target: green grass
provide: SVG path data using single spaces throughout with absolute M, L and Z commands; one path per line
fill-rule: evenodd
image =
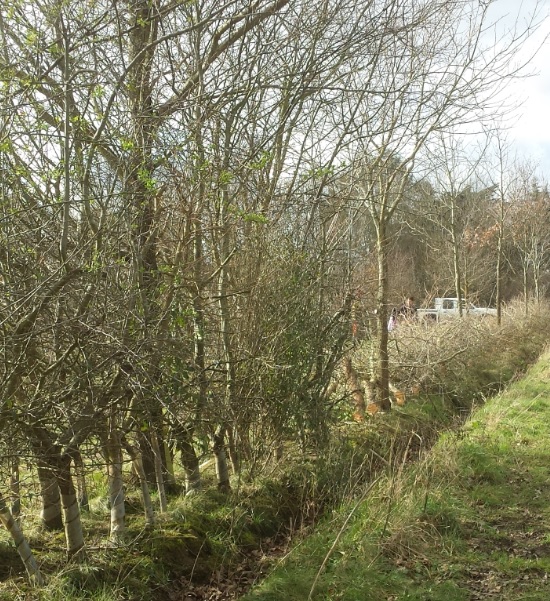
M 272 575 L 250 592 L 242 601 L 301 601 L 309 598 L 319 601 L 367 601 L 384 599 L 390 601 L 464 601 L 491 598 L 501 601 L 542 601 L 550 598 L 550 390 L 550 357 L 547 353 L 528 373 L 526 377 L 476 411 L 459 432 L 443 436 L 430 452 L 417 464 L 393 467 L 367 496 L 347 522 L 352 506 L 343 507 L 293 550 L 283 564 L 275 567 Z

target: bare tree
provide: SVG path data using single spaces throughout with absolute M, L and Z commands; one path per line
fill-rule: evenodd
M 516 71 L 510 64 L 528 30 L 518 33 L 505 43 L 487 44 L 481 32 L 488 26 L 488 4 L 475 2 L 469 3 L 443 1 L 405 5 L 388 2 L 380 43 L 375 69 L 359 73 L 356 87 L 359 91 L 356 97 L 362 108 L 356 117 L 355 143 L 350 144 L 349 149 L 355 168 L 350 176 L 349 193 L 362 199 L 371 216 L 376 233 L 376 245 L 378 258 L 377 335 L 377 367 L 373 379 L 380 407 L 389 409 L 387 338 L 388 257 L 390 245 L 388 227 L 403 197 L 413 166 L 422 166 L 424 155 L 434 136 L 475 120 L 483 121 L 491 111 L 491 98 Z

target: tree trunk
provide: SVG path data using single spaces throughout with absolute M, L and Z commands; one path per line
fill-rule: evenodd
M 156 485 L 155 467 L 154 454 L 150 438 L 150 433 L 148 432 L 138 431 L 138 437 L 139 453 L 141 457 L 143 468 L 149 485 L 152 486 Z
M 354 419 L 359 422 L 364 421 L 366 407 L 364 394 L 358 379 L 357 373 L 353 367 L 350 356 L 346 356 L 344 360 L 344 365 L 347 382 L 353 401 L 355 409 L 354 414 Z
M 163 513 L 167 511 L 167 506 L 166 493 L 164 483 L 163 466 L 161 454 L 161 451 L 156 432 L 151 432 L 151 440 L 153 448 L 155 467 L 155 472 L 157 488 L 159 496 L 159 504 L 160 512 Z
M 84 542 L 84 538 L 76 492 L 70 470 L 71 457 L 66 453 L 59 460 L 59 466 L 57 476 L 62 505 L 65 531 L 67 552 L 69 557 L 83 556 Z
M 386 224 L 383 218 L 378 224 L 377 239 L 378 279 L 377 302 L 376 363 L 376 373 L 373 381 L 377 395 L 376 403 L 380 409 L 386 411 L 391 409 L 389 386 L 388 331 L 387 327 L 388 315 L 387 305 L 388 285 L 388 264 L 389 240 L 386 233 Z
M 235 415 L 233 410 L 236 406 L 236 394 L 235 389 L 236 385 L 235 362 L 231 338 L 232 332 L 232 318 L 228 300 L 229 296 L 229 284 L 228 262 L 230 258 L 230 232 L 227 211 L 230 201 L 226 185 L 222 190 L 219 212 L 219 226 L 221 233 L 219 256 L 218 296 L 219 300 L 220 324 L 221 339 L 225 366 L 225 404 L 231 414 Z M 240 463 L 235 445 L 230 442 L 231 458 L 234 471 L 238 473 Z M 226 146 L 224 154 L 224 169 L 229 170 L 229 157 L 230 151 L 227 145 L 229 141 L 229 134 L 226 134 Z M 227 433 L 232 436 L 230 429 L 223 427 L 223 436 Z M 230 129 L 232 123 L 227 123 L 226 128 Z
M 185 486 L 186 494 L 190 494 L 194 491 L 200 490 L 202 486 L 199 460 L 192 442 L 192 437 L 188 431 L 185 431 L 179 438 L 177 442 L 182 464 L 185 474 Z
M 40 515 L 43 527 L 49 531 L 59 531 L 63 530 L 63 523 L 58 481 L 54 470 L 49 466 L 47 466 L 39 457 L 37 469 L 40 487 L 42 505 Z
M 85 475 L 84 465 L 80 451 L 80 449 L 73 454 L 73 459 L 77 489 L 78 502 L 81 510 L 88 511 L 89 509 L 89 500 Z
M 10 479 L 11 501 L 11 513 L 15 520 L 18 520 L 21 508 L 20 485 L 19 457 L 13 457 L 11 460 Z
M 526 263 L 523 263 L 523 304 L 525 311 L 525 316 L 529 315 L 529 285 L 528 270 L 527 272 L 528 266 Z
M 503 234 L 502 229 L 502 220 L 499 224 L 497 247 L 496 276 L 496 301 L 497 321 L 497 325 L 501 326 L 502 320 L 502 238 Z M 501 210 L 501 217 L 502 215 L 502 208 Z
M 122 475 L 122 466 L 123 458 L 119 431 L 112 429 L 110 433 L 106 444 L 108 453 L 108 473 L 110 512 L 111 519 L 110 522 L 110 540 L 116 544 L 123 542 L 126 534 L 125 511 L 125 497 L 123 480 Z
M 151 498 L 147 479 L 143 465 L 142 458 L 138 450 L 132 447 L 123 437 L 120 441 L 131 458 L 133 466 L 139 480 L 142 496 L 142 500 L 145 516 L 146 524 L 148 528 L 154 527 L 155 521 L 155 514 Z
M 241 461 L 239 449 L 238 447 L 234 428 L 227 426 L 227 434 L 229 455 L 229 459 L 231 464 L 232 470 L 234 474 L 240 474 L 240 469 Z
M 158 262 L 158 231 L 157 214 L 159 198 L 155 176 L 155 161 L 152 153 L 158 132 L 158 121 L 153 104 L 154 77 L 153 73 L 160 14 L 150 0 L 133 0 L 127 2 L 130 26 L 126 37 L 130 59 L 126 87 L 131 114 L 130 126 L 132 145 L 125 167 L 125 192 L 131 205 L 131 228 L 133 268 L 139 294 L 139 310 L 134 329 L 134 343 L 140 345 L 142 360 L 149 361 L 149 368 L 143 382 L 140 408 L 143 413 L 142 419 L 149 424 L 147 432 L 140 434 L 139 442 L 144 470 L 150 484 L 163 484 L 159 492 L 162 512 L 165 505 L 164 479 L 162 475 L 163 459 L 159 449 L 163 448 L 162 431 L 162 409 L 154 393 L 148 394 L 160 377 L 158 366 L 160 335 L 162 328 L 161 310 L 159 305 L 161 277 Z
M 4 498 L 0 495 L 0 520 L 8 531 L 14 543 L 18 553 L 22 560 L 30 579 L 31 583 L 37 586 L 41 586 L 45 583 L 42 575 L 28 543 L 22 531 L 6 505 Z
M 540 299 L 541 301 L 540 292 L 540 281 L 541 267 L 539 257 L 538 259 L 538 255 L 532 262 L 533 279 L 535 300 L 537 305 L 540 305 Z
M 147 480 L 143 467 L 141 456 L 137 452 L 133 460 L 133 464 L 140 482 L 141 491 L 146 523 L 147 527 L 153 527 L 155 523 L 155 513 L 151 498 Z
M 458 301 L 458 308 L 459 316 L 463 317 L 463 305 L 462 300 L 463 296 L 462 291 L 462 277 L 460 263 L 460 247 L 456 230 L 457 229 L 456 222 L 456 200 L 453 196 L 451 200 L 451 229 L 450 227 L 453 251 L 453 263 L 454 277 L 455 291 Z
M 225 449 L 225 437 L 226 427 L 220 426 L 214 435 L 213 440 L 214 441 L 213 450 L 215 457 L 215 463 L 218 486 L 218 490 L 224 492 L 228 492 L 231 490 L 226 450 Z
M 153 440 L 153 430 L 156 430 L 156 443 L 161 451 L 159 455 L 162 467 L 163 480 L 170 482 L 172 479 L 175 487 L 175 477 L 170 472 L 171 459 L 167 453 L 162 426 L 163 421 L 162 414 L 155 410 L 155 414 L 150 413 L 148 417 L 149 427 L 147 431 L 138 433 L 138 441 L 145 475 L 150 486 L 157 486 L 157 469 L 156 465 L 157 457 L 155 453 L 155 443 Z M 160 409 L 158 406 L 154 409 Z M 151 402 L 156 404 L 156 401 Z
M 165 486 L 168 494 L 175 494 L 178 492 L 178 488 L 176 478 L 174 473 L 174 469 L 173 454 L 171 448 L 164 438 L 162 447 L 163 453 L 162 455 L 165 480 Z
M 497 246 L 496 279 L 496 299 L 497 321 L 497 325 L 501 326 L 502 320 L 502 274 L 503 252 L 504 224 L 504 215 L 505 201 L 502 181 L 500 187 L 498 231 Z

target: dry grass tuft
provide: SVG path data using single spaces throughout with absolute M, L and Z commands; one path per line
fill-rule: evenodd
M 525 312 L 525 303 L 517 301 L 504 307 L 502 325 L 498 326 L 495 318 L 491 316 L 481 318 L 477 317 L 449 318 L 440 322 L 422 321 L 402 324 L 392 332 L 389 344 L 391 378 L 394 400 L 398 405 L 420 394 L 436 394 L 451 398 L 457 406 L 470 407 L 472 400 L 481 399 L 500 390 L 504 385 L 525 371 L 526 367 L 539 356 L 547 343 L 547 334 L 540 324 L 547 323 L 550 318 L 550 304 L 546 302 L 529 304 L 527 316 Z M 354 364 L 363 378 L 367 379 L 371 360 L 369 341 L 355 353 Z

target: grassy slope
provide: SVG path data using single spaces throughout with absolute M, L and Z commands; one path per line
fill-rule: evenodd
M 393 465 L 356 508 L 348 507 L 332 514 L 314 535 L 304 540 L 269 577 L 242 601 L 305 600 L 386 601 L 462 601 L 482 599 L 545 601 L 550 598 L 550 434 L 550 354 L 545 354 L 523 379 L 474 413 L 459 433 L 443 435 L 434 448 L 418 463 Z

